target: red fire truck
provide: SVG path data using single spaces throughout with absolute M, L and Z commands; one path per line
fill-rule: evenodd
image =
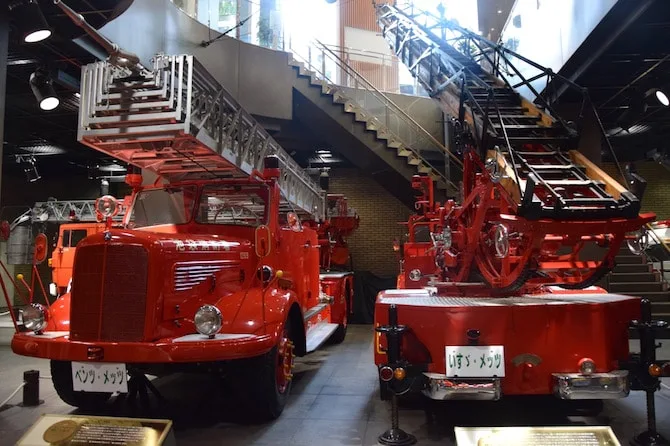
M 260 418 L 272 419 L 280 415 L 290 391 L 294 358 L 313 351 L 329 339 L 343 341 L 352 289 L 352 273 L 321 273 L 318 227 L 328 223 L 326 194 L 205 69 L 191 56 L 155 56 L 152 69 L 140 65 L 133 54 L 122 53 L 107 41 L 109 53 L 120 57 L 82 67 L 79 141 L 131 165 L 126 181 L 134 190 L 120 229 L 111 225 L 119 206 L 111 195 L 100 198 L 96 207 L 107 227 L 77 243 L 70 294 L 61 296 L 51 307 L 35 304 L 22 311 L 23 328 L 11 341 L 14 353 L 49 359 L 55 389 L 66 403 L 81 407 L 95 407 L 107 401 L 113 392 L 132 393 L 145 386 L 155 391 L 144 375 L 185 371 L 212 371 L 223 374 L 248 392 L 247 400 Z M 157 176 L 153 183 L 142 177 L 140 168 Z M 105 38 L 89 29 L 100 42 Z M 73 12 L 60 3 L 68 15 Z
M 563 400 L 595 401 L 626 397 L 631 389 L 646 390 L 649 407 L 653 408 L 653 393 L 659 386 L 658 376 L 670 375 L 670 362 L 656 360 L 654 334 L 668 324 L 651 320 L 651 303 L 636 297 L 610 294 L 594 285 L 613 268 L 616 255 L 627 244 L 638 255 L 648 241 L 643 227 L 656 217 L 652 214 L 640 214 L 640 194 L 634 194 L 575 149 L 577 135 L 573 125 L 564 121 L 543 96 L 538 96 L 534 105 L 512 89 L 515 82 L 528 87 L 533 80 L 507 78 L 510 72 L 520 74 L 510 60 L 519 56 L 449 21 L 437 20 L 448 40 L 444 40 L 392 5 L 379 5 L 379 21 L 385 38 L 425 88 L 454 117 L 448 127 L 455 151 L 453 165 L 462 167 L 459 199 L 438 200 L 430 177 L 415 177 L 413 187 L 419 191 L 416 208 L 419 212 L 408 221 L 408 240 L 402 247 L 402 260 L 397 289 L 380 292 L 376 300 L 374 353 L 383 399 L 416 390 L 435 400 L 465 399 L 496 400 L 505 395 L 553 395 Z M 632 326 L 640 333 L 641 351 L 636 356 L 629 353 L 629 330 Z M 570 82 L 534 63 L 552 82 Z M 411 441 L 408 435 L 392 430 L 385 437 Z M 576 87 L 585 97 L 584 107 L 591 107 L 586 90 Z M 655 437 L 655 427 L 651 424 L 647 435 Z

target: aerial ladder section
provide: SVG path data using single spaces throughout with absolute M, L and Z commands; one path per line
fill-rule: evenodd
M 582 96 L 580 119 L 591 104 L 586 90 L 557 74 L 448 20 L 423 12 L 420 17 L 427 17 L 437 25 L 430 28 L 420 24 L 418 19 L 391 5 L 379 5 L 378 21 L 391 48 L 428 92 L 455 120 L 457 127 L 466 122 L 482 158 L 497 159 L 500 174 L 510 178 L 504 182 L 518 205 L 518 214 L 531 218 L 592 218 L 636 216 L 640 208 L 640 200 L 622 185 L 603 173 L 583 155 L 575 150 L 578 140 L 577 126 L 561 117 L 552 107 L 548 98 L 536 91 L 537 81 L 546 77 L 548 84 L 565 83 Z M 528 65 L 541 74 L 526 80 L 517 66 Z M 536 99 L 532 102 L 521 96 L 515 89 L 524 86 Z M 435 33 L 436 28 L 443 35 L 443 39 Z M 486 153 L 493 148 L 497 153 Z
M 325 194 L 318 185 L 207 70 L 191 55 L 170 55 L 158 54 L 153 58 L 151 67 L 143 66 L 136 55 L 123 50 L 90 26 L 81 16 L 59 0 L 55 0 L 56 5 L 110 54 L 108 60 L 83 66 L 81 76 L 81 100 L 78 128 L 78 140 L 88 146 L 129 164 L 155 173 L 169 182 L 190 180 L 235 177 L 249 177 L 262 169 L 264 157 L 274 156 L 278 157 L 281 176 L 278 182 L 283 196 L 282 207 L 310 218 L 324 220 L 326 210 Z
M 578 151 L 580 124 L 585 111 L 593 112 L 605 142 L 618 167 L 618 162 L 586 89 L 541 66 L 450 21 L 425 12 L 412 16 L 389 4 L 377 5 L 378 22 L 390 47 L 427 91 L 452 118 L 450 122 L 453 138 L 450 149 L 463 159 L 461 198 L 443 203 L 428 201 L 422 217 L 430 220 L 435 233 L 433 252 L 439 272 L 433 282 L 465 283 L 482 281 L 499 292 L 517 292 L 547 285 L 557 285 L 571 289 L 591 286 L 611 270 L 622 243 L 626 241 L 633 252 L 641 253 L 648 240 L 643 227 L 656 216 L 652 214 L 639 214 L 641 193 L 634 194 L 623 185 L 630 182 L 619 166 L 623 183 L 618 182 Z M 577 92 L 581 100 L 581 110 L 575 124 L 564 119 L 552 106 L 550 94 L 555 87 L 564 84 Z M 525 79 L 519 64 L 530 65 L 538 74 Z M 521 86 L 535 98 L 531 101 L 516 92 Z M 541 95 L 535 87 L 544 79 L 548 86 Z

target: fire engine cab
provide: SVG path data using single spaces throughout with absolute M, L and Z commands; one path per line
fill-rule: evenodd
M 155 56 L 152 69 L 141 66 L 131 57 L 83 66 L 82 77 L 79 141 L 131 165 L 125 181 L 134 189 L 120 226 L 114 221 L 121 204 L 111 195 L 98 199 L 95 207 L 105 226 L 77 243 L 73 261 L 71 293 L 61 295 L 51 306 L 33 304 L 22 311 L 23 329 L 12 338 L 12 349 L 17 354 L 50 359 L 53 383 L 60 397 L 70 405 L 89 408 L 105 403 L 114 392 L 129 393 L 151 386 L 144 374 L 207 370 L 223 374 L 246 391 L 258 417 L 270 419 L 280 416 L 290 390 L 295 356 L 304 356 L 329 340 L 340 343 L 345 336 L 353 289 L 351 272 L 321 272 L 320 259 L 325 256 L 318 235 L 324 225 L 330 225 L 325 193 L 308 175 L 192 56 Z M 149 182 L 141 171 L 153 173 L 157 180 Z M 355 211 L 342 216 L 357 222 Z

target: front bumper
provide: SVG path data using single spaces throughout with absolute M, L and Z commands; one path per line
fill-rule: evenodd
M 502 395 L 501 384 L 500 379 L 496 378 L 484 379 L 460 379 L 448 378 L 446 375 L 434 373 L 423 373 L 427 378 L 427 385 L 422 392 L 428 397 L 434 400 L 485 400 L 492 401 L 500 399 Z
M 628 371 L 624 370 L 618 370 L 608 373 L 598 373 L 590 375 L 552 373 L 554 394 L 559 398 L 568 400 L 589 399 L 615 399 L 627 397 L 630 391 L 628 376 Z
M 268 352 L 274 346 L 274 338 L 270 335 L 228 334 L 219 333 L 212 339 L 196 334 L 150 342 L 104 342 L 70 341 L 68 332 L 46 332 L 40 335 L 32 333 L 18 333 L 14 335 L 11 345 L 13 352 L 20 355 L 67 361 L 93 361 L 127 363 L 167 363 L 212 362 L 254 357 Z

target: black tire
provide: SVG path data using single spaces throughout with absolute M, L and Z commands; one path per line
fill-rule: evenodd
M 289 382 L 284 392 L 280 392 L 276 377 L 277 367 L 278 344 L 267 353 L 258 357 L 240 361 L 240 367 L 236 367 L 237 373 L 237 382 L 242 383 L 248 391 L 248 400 L 250 412 L 254 419 L 263 422 L 275 420 L 281 415 L 286 404 L 292 385 L 292 381 Z M 295 342 L 295 337 L 292 332 L 289 320 L 286 324 L 290 339 Z
M 330 344 L 339 344 L 343 342 L 346 336 L 348 322 L 349 306 L 349 302 L 351 295 L 349 286 L 347 286 L 345 292 L 346 292 L 345 307 L 345 319 L 343 324 L 339 324 L 338 327 L 330 338 Z
M 72 406 L 88 410 L 97 409 L 103 406 L 109 399 L 112 393 L 102 392 L 82 392 L 73 390 L 71 363 L 70 361 L 60 361 L 52 360 L 50 364 L 52 380 L 55 389 L 60 398 L 66 403 Z

